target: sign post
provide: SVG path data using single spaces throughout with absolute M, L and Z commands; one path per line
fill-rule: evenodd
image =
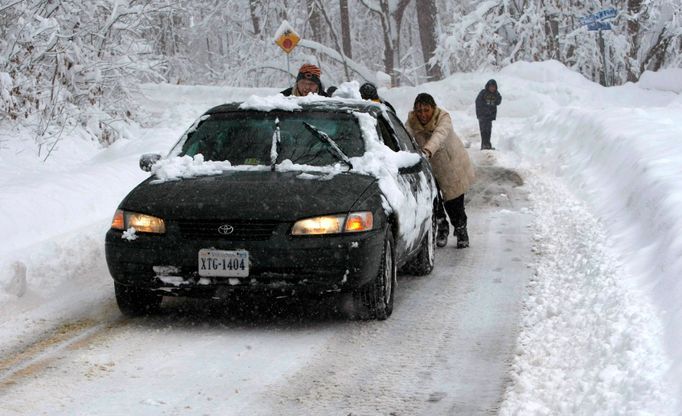
M 598 41 L 600 50 L 602 57 L 602 70 L 600 78 L 600 82 L 602 85 L 606 85 L 606 50 L 602 33 L 603 30 L 612 30 L 611 24 L 606 21 L 617 17 L 618 11 L 614 8 L 607 8 L 609 9 L 602 10 L 587 16 L 580 18 L 580 23 L 586 26 L 588 31 L 599 31 L 599 39 Z
M 287 69 L 287 73 L 291 75 L 289 60 L 289 55 L 292 50 L 296 47 L 300 40 L 300 36 L 296 33 L 288 22 L 289 21 L 284 20 L 277 31 L 274 37 L 274 41 L 286 54 Z

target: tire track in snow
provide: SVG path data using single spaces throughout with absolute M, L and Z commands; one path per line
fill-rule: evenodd
M 0 360 L 0 394 L 8 387 L 19 383 L 24 379 L 38 374 L 43 370 L 47 368 L 66 351 L 81 348 L 88 345 L 95 338 L 99 336 L 104 332 L 126 324 L 121 320 L 98 323 L 92 320 L 81 320 L 62 324 L 48 335 L 16 353 Z

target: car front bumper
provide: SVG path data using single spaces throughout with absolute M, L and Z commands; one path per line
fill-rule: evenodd
M 360 287 L 376 276 L 379 270 L 383 250 L 384 234 L 381 230 L 353 234 L 305 237 L 293 237 L 284 232 L 263 241 L 187 240 L 173 234 L 165 235 L 137 234 L 134 240 L 123 239 L 121 231 L 109 230 L 106 236 L 105 252 L 110 273 L 117 283 L 128 286 L 145 287 L 171 295 L 209 297 L 222 297 L 238 291 L 267 291 L 305 293 L 321 293 L 347 291 Z M 246 250 L 249 254 L 249 275 L 245 277 L 201 277 L 198 272 L 198 254 L 200 249 L 229 250 Z

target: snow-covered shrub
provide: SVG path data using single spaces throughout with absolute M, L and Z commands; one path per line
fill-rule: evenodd
M 136 58 L 147 51 L 137 32 L 150 23 L 145 16 L 153 1 L 144 6 L 135 1 L 100 0 L 89 2 L 63 0 L 58 2 L 45 1 L 17 2 L 5 8 L 0 16 L 0 55 L 5 58 L 0 64 L 0 99 L 2 116 L 19 121 L 34 129 L 37 144 L 41 147 L 58 141 L 66 127 L 82 126 L 95 138 L 104 144 L 112 142 L 119 134 L 110 126 L 113 120 L 133 118 L 134 109 L 130 108 L 130 96 L 142 75 L 159 80 L 159 76 Z

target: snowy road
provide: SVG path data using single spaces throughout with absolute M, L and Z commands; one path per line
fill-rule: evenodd
M 247 98 L 254 89 L 161 85 L 146 85 L 141 103 L 151 121 L 148 126 L 127 125 L 124 138 L 103 150 L 74 134 L 46 164 L 32 158 L 31 134 L 4 143 L 0 178 L 0 415 L 255 415 L 280 414 L 397 415 L 493 414 L 510 415 L 681 414 L 682 380 L 680 281 L 680 159 L 679 94 L 636 85 L 603 89 L 554 62 L 531 64 L 519 62 L 494 75 L 504 88 L 505 100 L 492 137 L 498 152 L 479 152 L 478 128 L 471 99 L 491 74 L 459 74 L 441 82 L 385 90 L 403 120 L 417 92 L 430 92 L 453 116 L 455 130 L 475 147 L 469 150 L 478 167 L 478 182 L 467 198 L 472 248 L 458 251 L 452 245 L 438 250 L 434 274 L 424 278 L 400 276 L 394 315 L 385 322 L 353 322 L 332 313 L 330 304 L 293 304 L 271 300 L 231 305 L 172 299 L 164 302 L 162 314 L 144 319 L 122 319 L 113 298 L 113 286 L 104 261 L 103 239 L 116 203 L 147 174 L 137 169 L 139 154 L 167 151 L 191 122 L 210 105 Z
M 67 323 L 49 337 L 15 351 L 0 362 L 0 403 L 4 414 L 96 415 L 135 414 L 209 414 L 213 415 L 294 414 L 410 415 L 421 414 L 496 414 L 506 386 L 520 318 L 520 311 L 530 271 L 527 266 L 532 251 L 528 203 L 518 175 L 495 165 L 493 156 L 475 152 L 479 166 L 479 183 L 469 194 L 470 250 L 455 250 L 454 242 L 437 252 L 437 266 L 432 275 L 425 277 L 400 276 L 394 315 L 385 322 L 352 322 L 327 312 L 329 304 L 294 305 L 260 301 L 244 312 L 218 302 L 206 310 L 202 302 L 179 300 L 166 301 L 162 315 L 141 319 L 120 319 L 112 298 L 104 302 L 102 319 Z

